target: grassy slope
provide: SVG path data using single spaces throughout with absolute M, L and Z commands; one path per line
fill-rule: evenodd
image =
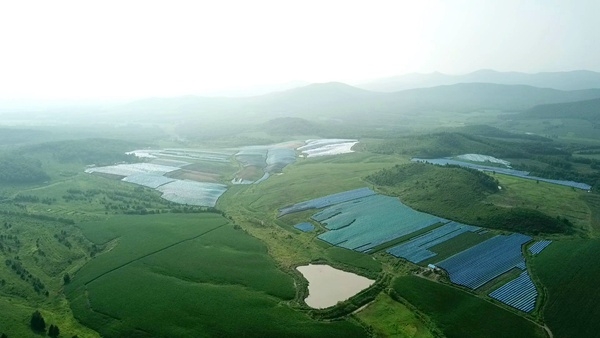
M 397 294 L 418 308 L 433 319 L 448 338 L 489 337 L 544 337 L 544 331 L 535 324 L 523 318 L 483 300 L 458 289 L 413 276 L 397 278 L 393 286 Z
M 16 245 L 13 240 L 4 239 L 0 240 L 4 249 L 0 251 L 0 258 L 3 264 L 0 265 L 0 279 L 4 280 L 6 284 L 0 286 L 0 330 L 10 337 L 26 337 L 35 335 L 29 328 L 28 322 L 31 315 L 36 309 L 40 309 L 47 323 L 57 325 L 64 334 L 77 335 L 81 337 L 88 337 L 95 336 L 93 332 L 75 321 L 62 292 L 62 280 L 64 273 L 71 273 L 78 267 L 84 264 L 87 258 L 89 243 L 77 228 L 71 225 L 19 216 L 0 215 L 0 235 L 17 237 L 20 244 Z M 9 259 L 20 263 L 32 276 L 41 280 L 45 287 L 40 294 L 36 293 L 30 282 L 23 279 L 3 262 Z M 63 234 L 66 241 L 60 242 L 56 236 Z M 8 229 L 3 225 L 6 223 L 12 225 Z M 48 296 L 43 295 L 44 291 L 48 291 Z M 70 248 L 65 245 L 68 241 Z
M 335 157 L 327 157 L 301 160 L 296 164 L 285 169 L 283 175 L 276 175 L 258 185 L 242 186 L 234 186 L 219 199 L 217 207 L 222 210 L 238 224 L 242 225 L 247 231 L 267 244 L 270 253 L 283 266 L 288 267 L 318 259 L 333 260 L 346 265 L 358 259 L 369 266 L 369 270 L 376 275 L 379 269 L 377 265 L 361 257 L 369 257 L 346 250 L 326 250 L 321 241 L 316 238 L 316 233 L 300 233 L 290 228 L 299 220 L 293 217 L 277 219 L 277 209 L 302 201 L 330 194 L 367 186 L 362 177 L 374 172 L 383 166 L 405 161 L 397 157 L 358 153 L 354 153 Z
M 469 224 L 500 228 L 527 233 L 560 233 L 569 230 L 562 222 L 556 220 L 557 215 L 574 223 L 574 229 L 569 229 L 586 236 L 590 231 L 590 209 L 581 197 L 587 193 L 566 187 L 497 174 L 492 177 L 497 179 L 502 189 L 495 193 L 478 184 L 476 178 L 467 171 L 457 168 L 450 168 L 421 164 L 409 164 L 399 168 L 403 178 L 390 186 L 377 186 L 383 193 L 400 196 L 402 201 L 415 209 Z M 522 211 L 531 220 L 530 214 L 541 219 L 540 227 L 522 228 L 516 223 L 502 220 L 517 211 Z
M 600 273 L 600 268 L 594 263 L 594 259 L 600 255 L 600 240 L 571 240 L 555 241 L 541 253 L 533 259 L 532 269 L 544 286 L 547 298 L 547 303 L 543 308 L 544 318 L 556 338 L 571 337 L 595 337 L 600 329 L 600 324 L 597 319 L 600 315 L 600 294 L 598 290 L 598 277 Z
M 365 332 L 347 320 L 325 325 L 314 321 L 305 315 L 279 303 L 295 298 L 292 278 L 277 269 L 262 243 L 229 225 L 221 216 L 207 214 L 201 215 L 169 214 L 149 216 L 119 216 L 106 221 L 82 224 L 83 232 L 93 241 L 99 244 L 115 241 L 116 245 L 112 250 L 100 255 L 76 274 L 68 288 L 68 295 L 78 319 L 107 336 L 137 335 L 142 336 L 231 336 L 243 331 L 252 332 L 255 336 L 274 335 L 325 335 L 338 331 L 350 336 L 360 336 Z M 177 306 L 173 307 L 173 300 L 177 300 Z

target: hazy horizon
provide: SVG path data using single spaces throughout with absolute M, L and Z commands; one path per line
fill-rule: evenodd
M 301 83 L 343 82 L 353 84 L 374 79 L 414 73 L 464 74 L 483 69 L 531 73 L 581 70 L 600 71 L 600 47 L 590 42 L 599 41 L 600 33 L 595 27 L 595 13 L 600 12 L 600 3 L 592 1 L 506 1 L 496 5 L 489 2 L 456 0 L 446 1 L 429 0 L 417 2 L 380 1 L 376 2 L 357 1 L 299 2 L 261 1 L 256 2 L 226 1 L 215 3 L 180 1 L 165 3 L 146 1 L 87 3 L 72 1 L 43 2 L 27 1 L 0 5 L 0 34 L 5 52 L 0 56 L 0 100 L 128 100 L 140 98 L 228 93 L 259 87 L 268 87 L 297 81 Z

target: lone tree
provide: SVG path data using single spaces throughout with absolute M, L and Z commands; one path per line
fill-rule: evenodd
M 54 325 L 50 325 L 48 332 L 48 336 L 55 338 L 59 336 L 60 331 L 58 327 L 59 326 Z
M 31 325 L 31 329 L 35 331 L 41 332 L 45 331 L 46 324 L 39 310 L 36 310 L 32 315 L 30 325 Z
M 63 277 L 63 279 L 64 285 L 69 284 L 71 280 L 71 278 L 69 274 L 67 273 L 65 273 Z

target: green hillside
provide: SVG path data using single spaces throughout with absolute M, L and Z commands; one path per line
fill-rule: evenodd
M 569 119 L 580 119 L 595 123 L 600 123 L 600 99 L 594 99 L 590 100 L 571 102 L 539 105 L 532 108 L 523 113 L 520 117 L 530 119 L 534 118 L 547 119 L 558 119 L 562 118 Z

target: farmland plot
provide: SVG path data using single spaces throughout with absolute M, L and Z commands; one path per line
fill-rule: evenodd
M 298 203 L 280 209 L 278 217 L 293 213 L 313 209 L 318 209 L 345 202 L 376 194 L 374 191 L 368 188 L 360 188 L 357 189 L 329 195 L 322 197 Z
M 542 252 L 546 247 L 552 243 L 552 241 L 548 240 L 542 240 L 536 242 L 529 247 L 529 251 L 532 255 L 536 255 Z
M 398 258 L 403 258 L 417 264 L 425 260 L 436 256 L 437 254 L 429 250 L 430 248 L 462 234 L 468 231 L 473 232 L 481 230 L 481 228 L 462 224 L 455 222 L 450 222 L 442 226 L 415 238 L 409 241 L 393 247 L 387 250 L 387 252 Z
M 227 190 L 227 186 L 222 184 L 190 181 L 185 181 L 177 180 L 158 187 L 157 190 L 163 193 L 162 197 L 167 200 L 177 203 L 183 204 L 214 207 L 219 197 Z
M 396 278 L 393 285 L 394 291 L 399 295 L 418 308 L 436 322 L 447 338 L 489 337 L 523 338 L 538 337 L 546 337 L 545 332 L 534 323 L 509 311 L 461 290 L 414 276 Z
M 532 240 L 530 236 L 515 233 L 509 236 L 501 235 L 497 236 L 438 263 L 436 264 L 447 271 L 452 282 L 475 290 L 488 282 L 514 268 L 519 264 L 524 262 L 521 250 L 522 245 Z
M 313 231 L 315 227 L 311 223 L 305 222 L 297 224 L 293 227 L 303 232 L 308 232 Z
M 215 214 L 164 214 L 144 217 L 115 217 L 104 221 L 81 224 L 84 234 L 96 244 L 115 243 L 115 247 L 92 260 L 81 269 L 65 289 L 77 319 L 100 332 L 105 337 L 143 336 L 162 337 L 189 337 L 242 336 L 255 337 L 286 336 L 328 336 L 341 335 L 350 337 L 365 336 L 363 329 L 347 320 L 330 323 L 318 322 L 284 304 L 295 297 L 294 281 L 290 276 L 278 269 L 262 242 L 233 227 L 225 218 Z
M 87 173 L 99 173 L 115 175 L 120 176 L 127 176 L 137 174 L 146 174 L 163 175 L 166 173 L 174 171 L 179 169 L 178 167 L 159 165 L 160 164 L 142 163 L 136 163 L 132 164 L 122 164 L 111 166 L 89 168 L 84 171 Z
M 155 189 L 165 184 L 175 181 L 175 179 L 170 178 L 160 175 L 142 173 L 140 174 L 136 174 L 130 175 L 122 179 L 122 181 L 131 183 Z
M 267 165 L 265 170 L 268 172 L 279 172 L 285 167 L 290 164 L 294 163 L 296 159 L 296 154 L 293 149 L 285 148 L 269 148 L 267 154 L 266 163 Z
M 549 183 L 571 187 L 584 190 L 590 190 L 591 186 L 585 183 L 563 180 L 548 179 L 529 175 L 529 172 L 516 170 L 515 169 L 487 166 L 445 158 L 431 159 L 423 159 L 415 158 L 411 160 L 417 162 L 422 162 L 439 165 L 456 165 L 489 172 L 494 172 L 507 175 L 533 180 L 541 181 Z
M 352 147 L 359 142 L 358 140 L 348 139 L 317 139 L 313 140 L 307 140 L 305 145 L 296 149 L 301 152 L 307 157 L 313 157 L 333 155 L 343 154 L 353 152 Z
M 489 296 L 500 301 L 510 306 L 525 312 L 530 312 L 534 310 L 538 292 L 527 271 L 523 271 L 517 278 L 505 284 L 489 294 Z
M 166 158 L 184 160 L 197 160 L 219 162 L 228 162 L 232 154 L 231 153 L 216 151 L 208 151 L 196 149 L 190 149 L 168 148 L 170 149 L 140 150 L 129 151 L 127 154 L 132 154 L 138 157 L 145 158 Z
M 600 329 L 600 291 L 598 287 L 598 280 L 600 276 L 600 268 L 592 258 L 600 257 L 600 240 L 595 239 L 556 240 L 540 254 L 532 258 L 532 269 L 547 291 L 547 301 L 543 308 L 544 318 L 556 338 L 579 337 L 596 337 Z
M 331 244 L 358 251 L 367 252 L 374 247 L 440 222 L 447 222 L 444 219 L 416 211 L 402 204 L 397 198 L 380 195 L 374 195 L 355 200 L 333 205 L 313 215 L 313 219 L 324 224 L 329 231 L 317 237 Z

